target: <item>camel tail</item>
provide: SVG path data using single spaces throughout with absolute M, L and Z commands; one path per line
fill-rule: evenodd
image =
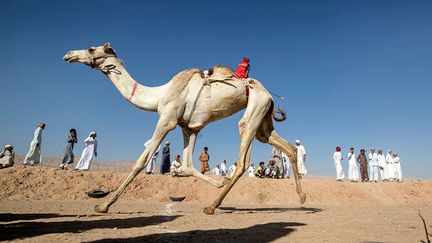
M 286 112 L 278 106 L 277 110 L 272 109 L 272 116 L 274 120 L 278 122 L 282 122 L 282 121 L 286 120 Z M 276 113 L 281 115 L 279 118 L 276 114 Z

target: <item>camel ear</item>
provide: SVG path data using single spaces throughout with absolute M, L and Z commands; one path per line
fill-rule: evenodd
M 105 43 L 103 47 L 104 47 L 104 52 L 108 54 L 111 54 L 116 55 L 114 50 L 110 45 L 110 43 Z

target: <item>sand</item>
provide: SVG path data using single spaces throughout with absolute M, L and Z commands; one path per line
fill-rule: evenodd
M 299 205 L 293 179 L 275 180 L 242 177 L 213 216 L 202 214 L 202 208 L 209 205 L 221 191 L 205 182 L 191 177 L 180 178 L 160 175 L 139 175 L 111 209 L 108 214 L 97 214 L 93 212 L 92 207 L 105 199 L 90 199 L 85 192 L 95 188 L 114 190 L 128 173 L 105 171 L 78 172 L 42 166 L 16 166 L 11 168 L 0 170 L 0 240 L 20 240 L 34 242 L 46 241 L 51 242 L 67 241 L 72 242 L 93 241 L 166 242 L 271 242 L 417 242 L 425 239 L 423 227 L 416 210 L 420 208 L 430 228 L 432 224 L 432 180 L 408 180 L 401 183 L 363 183 L 337 182 L 332 178 L 305 178 L 302 182 L 303 189 L 308 198 L 304 205 Z M 171 202 L 168 197 L 174 195 L 187 197 L 183 202 Z

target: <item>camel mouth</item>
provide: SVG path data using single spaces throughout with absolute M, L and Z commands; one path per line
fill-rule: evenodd
M 69 63 L 76 62 L 80 59 L 79 58 L 75 56 L 72 56 L 66 55 L 62 58 Z

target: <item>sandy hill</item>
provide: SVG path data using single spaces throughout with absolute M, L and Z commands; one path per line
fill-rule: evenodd
M 0 192 L 0 199 L 17 200 L 94 200 L 87 197 L 86 192 L 95 188 L 105 188 L 113 191 L 125 177 L 127 173 L 104 171 L 79 172 L 41 166 L 25 166 L 19 165 L 9 168 L 0 170 L 0 182 L 2 186 Z M 329 178 L 307 178 L 302 181 L 303 189 L 308 197 L 306 205 L 318 204 L 323 205 L 429 205 L 432 201 L 432 181 L 409 180 L 402 183 L 362 183 L 338 182 Z M 139 200 L 155 202 L 168 201 L 168 195 L 186 195 L 186 201 L 204 203 L 211 202 L 220 193 L 220 189 L 215 188 L 207 183 L 192 177 L 176 178 L 166 175 L 150 175 L 140 174 L 122 196 L 120 200 Z M 285 179 L 281 180 L 252 178 L 242 177 L 224 201 L 228 203 L 251 204 L 298 204 L 298 200 L 293 179 Z

